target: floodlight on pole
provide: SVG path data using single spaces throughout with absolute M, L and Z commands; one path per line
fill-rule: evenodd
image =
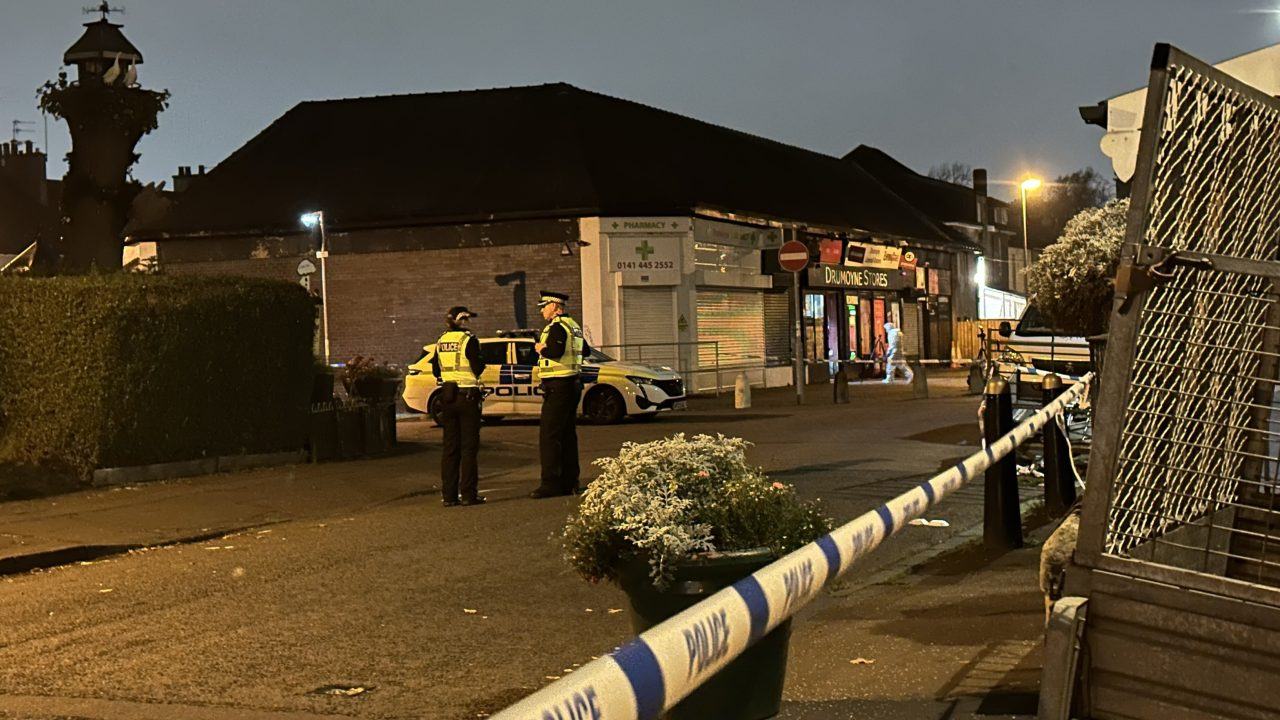
M 323 211 L 313 211 L 302 214 L 300 220 L 303 226 L 309 229 L 319 228 L 320 247 L 315 253 L 320 262 L 323 347 L 325 364 L 329 367 L 331 360 L 328 309 L 326 262 L 328 256 L 327 241 Z
M 1028 232 L 1027 225 L 1027 192 L 1036 190 L 1041 187 L 1042 183 L 1040 179 L 1033 177 L 1028 177 L 1019 184 L 1021 195 L 1021 206 L 1024 246 L 1024 276 L 1031 262 L 1029 250 Z

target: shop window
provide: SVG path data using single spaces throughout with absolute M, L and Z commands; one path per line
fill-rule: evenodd
M 804 303 L 805 357 L 814 360 L 822 360 L 827 359 L 826 313 L 824 296 L 819 294 L 806 293 Z
M 694 254 L 695 266 L 701 269 L 722 273 L 737 272 L 759 273 L 761 269 L 760 250 L 716 243 L 696 242 L 694 246 Z
M 860 300 L 861 318 L 859 329 L 860 339 L 859 351 L 864 359 L 872 358 L 875 348 L 873 326 L 874 321 L 871 298 L 863 296 Z
M 858 359 L 860 352 L 859 331 L 859 305 L 857 296 L 849 296 L 846 301 L 847 322 L 848 334 L 849 359 Z

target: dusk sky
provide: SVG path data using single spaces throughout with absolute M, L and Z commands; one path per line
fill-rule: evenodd
M 298 0 L 120 0 L 128 13 L 115 19 L 146 57 L 139 74 L 144 87 L 171 90 L 172 102 L 157 130 L 142 141 L 135 176 L 144 181 L 167 179 L 178 165 L 215 165 L 300 100 L 495 87 L 562 81 L 829 154 L 841 155 L 860 143 L 878 146 L 919 171 L 950 160 L 989 168 L 994 180 L 1009 180 L 1029 171 L 1051 176 L 1089 165 L 1111 174 L 1097 146 L 1102 129 L 1082 124 L 1075 108 L 1143 85 L 1153 43 L 1166 40 L 1211 63 L 1280 41 L 1280 17 L 1266 0 L 883 0 L 872 2 L 541 2 L 537 3 Z M 0 115 L 6 140 L 11 119 L 36 121 L 29 139 L 44 144 L 34 91 L 57 73 L 63 51 L 79 36 L 89 0 L 0 0 Z M 69 142 L 64 126 L 50 118 L 51 175 L 61 176 Z M 380 142 L 353 125 L 348 147 L 316 148 L 325 153 L 359 152 L 361 144 Z

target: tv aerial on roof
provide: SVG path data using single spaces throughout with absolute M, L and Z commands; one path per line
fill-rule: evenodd
M 34 132 L 25 126 L 33 126 L 35 121 L 27 121 L 16 119 L 11 120 L 11 138 L 14 142 L 18 142 L 18 135 L 24 133 L 29 134 Z

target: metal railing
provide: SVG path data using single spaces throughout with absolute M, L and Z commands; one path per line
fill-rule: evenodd
M 888 538 L 944 498 L 1004 460 L 1022 444 L 1041 431 L 1080 398 L 1092 376 L 1086 376 L 1086 382 L 1072 386 L 1030 418 L 953 467 L 739 581 L 634 638 L 609 655 L 601 657 L 493 716 L 497 720 L 524 720 L 550 718 L 599 718 L 611 720 L 653 720 L 674 706 L 774 628 L 791 618 L 828 586 Z M 685 638 L 713 615 L 723 626 L 723 645 L 714 658 L 696 657 Z
M 718 396 L 722 389 L 731 389 L 738 372 L 759 373 L 763 383 L 765 370 L 790 366 L 790 358 L 751 357 L 746 359 L 730 357 L 722 350 L 720 341 L 685 341 L 661 343 L 620 343 L 591 346 L 619 360 L 644 364 L 660 364 L 668 367 L 681 376 L 688 394 L 711 392 Z M 697 379 L 708 377 L 715 378 L 710 387 L 700 386 Z M 711 366 L 703 365 L 703 353 L 706 348 L 711 359 Z M 692 361 L 681 351 L 687 348 L 693 348 Z

